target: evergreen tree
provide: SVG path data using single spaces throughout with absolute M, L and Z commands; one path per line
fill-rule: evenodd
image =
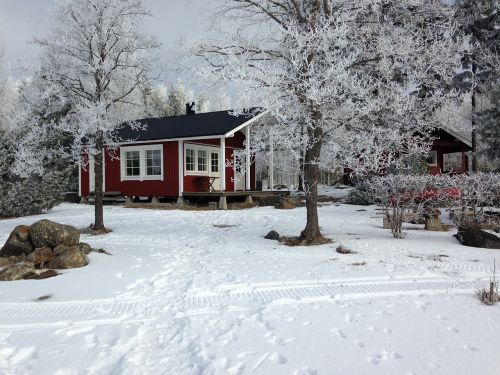
M 500 169 L 500 84 L 498 84 L 491 90 L 491 104 L 490 108 L 478 113 L 478 132 L 481 138 L 483 146 L 482 152 L 486 158 L 492 161 L 496 169 Z

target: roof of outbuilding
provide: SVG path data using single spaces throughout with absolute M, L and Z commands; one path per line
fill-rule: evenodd
M 146 125 L 146 129 L 142 130 L 134 130 L 127 124 L 118 130 L 117 134 L 120 139 L 128 141 L 145 141 L 165 139 L 171 139 L 218 136 L 223 136 L 250 121 L 263 111 L 252 110 L 247 113 L 237 115 L 233 115 L 231 111 L 223 111 L 167 117 L 142 119 L 135 121 L 142 125 Z

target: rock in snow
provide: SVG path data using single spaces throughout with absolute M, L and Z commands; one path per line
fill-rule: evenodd
M 34 248 L 33 244 L 30 238 L 30 226 L 21 225 L 14 228 L 14 229 L 9 236 L 9 238 L 0 251 L 0 257 L 4 257 L 17 256 L 27 254 L 31 252 Z
M 38 248 L 45 246 L 55 247 L 62 244 L 68 246 L 73 246 L 79 244 L 80 234 L 78 229 L 74 227 L 57 223 L 49 220 L 40 220 L 32 225 L 31 228 L 30 236 L 34 246 Z

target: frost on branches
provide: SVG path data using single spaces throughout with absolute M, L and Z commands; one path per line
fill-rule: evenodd
M 49 121 L 52 131 L 67 134 L 72 140 L 72 147 L 57 152 L 68 152 L 75 160 L 85 152 L 95 157 L 95 228 L 104 229 L 102 200 L 103 190 L 103 173 L 102 156 L 105 146 L 110 150 L 121 141 L 115 137 L 115 131 L 123 122 L 132 120 L 141 116 L 144 102 L 141 88 L 149 84 L 149 76 L 155 60 L 147 53 L 157 47 L 157 42 L 138 31 L 143 17 L 148 15 L 139 0 L 67 0 L 56 3 L 52 19 L 53 28 L 49 38 L 37 40 L 41 48 L 41 67 L 35 78 L 44 104 L 67 109 L 65 117 Z M 20 158 L 24 161 L 38 157 L 40 152 L 54 152 L 49 149 L 42 150 L 30 146 L 30 140 L 35 140 L 48 131 L 39 127 L 28 136 L 23 144 Z M 31 95 L 33 106 L 40 104 L 35 95 Z
M 429 132 L 434 125 L 433 114 L 443 103 L 454 100 L 455 93 L 448 89 L 464 45 L 454 27 L 452 7 L 438 0 L 349 1 L 342 0 L 305 1 L 285 0 L 219 0 L 218 15 L 232 19 L 232 25 L 240 25 L 222 40 L 197 46 L 194 52 L 203 65 L 199 70 L 203 76 L 216 78 L 219 82 L 236 84 L 249 103 L 268 109 L 279 123 L 275 133 L 281 146 L 302 154 L 307 213 L 307 224 L 301 235 L 303 243 L 322 243 L 317 214 L 317 188 L 320 163 L 334 167 L 345 164 L 356 171 L 378 170 L 398 160 L 396 155 L 427 152 Z
M 448 175 L 444 174 L 436 175 L 407 175 L 397 174 L 371 178 L 367 185 L 368 189 L 375 200 L 384 210 L 385 220 L 390 226 L 394 238 L 403 238 L 405 234 L 402 230 L 403 221 L 420 221 L 423 217 L 428 218 L 438 217 L 442 208 L 448 210 L 454 223 L 460 231 L 467 229 L 484 229 L 500 232 L 500 173 L 477 173 L 470 175 Z

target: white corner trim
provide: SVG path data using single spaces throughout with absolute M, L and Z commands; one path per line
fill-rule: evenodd
M 179 140 L 178 143 L 178 180 L 179 178 L 178 185 L 178 190 L 179 188 L 178 196 L 181 197 L 183 196 L 184 183 L 184 155 L 183 151 L 184 151 L 183 141 Z

